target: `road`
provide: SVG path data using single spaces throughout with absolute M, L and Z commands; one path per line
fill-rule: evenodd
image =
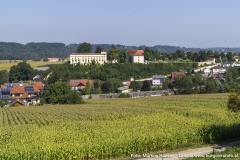
M 196 72 L 197 72 L 206 68 L 210 69 L 211 68 L 215 66 L 217 66 L 221 64 L 216 64 L 214 65 L 213 65 L 205 67 L 199 68 L 193 71 Z
M 138 160 L 180 160 L 192 157 L 209 157 L 211 156 L 213 151 L 213 147 L 211 146 L 206 146 L 208 147 L 203 147 L 191 149 L 189 149 L 177 152 L 162 154 L 150 154 L 138 155 L 139 159 L 141 155 L 141 159 Z M 217 144 L 215 148 L 214 149 L 215 155 L 219 155 L 215 152 L 221 152 L 225 150 L 229 147 L 238 146 L 240 145 L 240 140 L 236 141 L 227 143 Z M 240 159 L 240 154 L 239 157 Z M 132 156 L 134 156 L 133 154 Z M 165 158 L 162 158 L 163 157 Z

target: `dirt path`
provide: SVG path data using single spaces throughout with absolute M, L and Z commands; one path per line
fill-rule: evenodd
M 206 156 L 206 153 L 209 156 L 211 156 L 212 151 L 213 153 L 213 147 L 211 146 L 207 146 L 209 147 L 203 147 L 199 148 L 189 149 L 177 152 L 162 154 L 151 154 L 135 155 L 131 155 L 131 157 L 135 157 L 133 156 L 140 158 L 139 160 L 180 160 L 192 157 L 201 157 Z M 238 146 L 240 145 L 240 140 L 236 141 L 227 143 L 217 144 L 214 150 L 216 151 L 214 152 L 220 152 L 225 150 L 229 147 Z M 240 159 L 240 154 L 239 157 Z

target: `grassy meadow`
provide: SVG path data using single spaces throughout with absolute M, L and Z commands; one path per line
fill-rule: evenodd
M 16 60 L 16 61 L 15 63 L 13 59 L 10 64 L 10 60 L 0 60 L 0 70 L 10 70 L 10 69 L 13 65 L 17 65 L 19 62 L 22 62 L 22 60 Z M 34 61 L 29 60 L 26 62 L 30 64 L 32 68 L 36 68 L 36 67 L 45 65 L 50 64 L 61 64 L 64 62 L 50 62 Z
M 158 151 L 166 151 L 183 147 L 196 146 L 239 137 L 240 133 L 240 118 L 239 113 L 234 113 L 227 111 L 226 106 L 228 98 L 228 94 L 204 94 L 200 95 L 176 95 L 156 97 L 151 97 L 128 99 L 87 99 L 86 104 L 80 105 L 58 105 L 0 108 L 0 159 L 100 159 L 129 158 L 131 154 L 140 154 Z

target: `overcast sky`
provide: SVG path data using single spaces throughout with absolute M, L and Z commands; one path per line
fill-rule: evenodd
M 156 45 L 170 45 L 184 47 L 196 47 L 200 48 L 211 47 L 240 47 L 240 0 L 0 0 L 0 42 L 15 42 L 25 44 L 29 42 L 61 42 L 66 44 L 88 42 L 92 44 L 104 44 L 141 45 L 153 46 Z

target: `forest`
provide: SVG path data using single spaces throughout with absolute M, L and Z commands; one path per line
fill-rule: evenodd
M 79 44 L 73 44 L 55 43 L 40 42 L 38 43 L 31 42 L 24 45 L 24 44 L 9 42 L 0 42 L 0 60 L 33 60 L 38 61 L 44 58 L 52 57 L 65 58 L 69 57 L 69 54 L 76 52 L 77 48 L 78 48 Z M 188 48 L 176 46 L 161 45 L 149 46 L 142 45 L 140 46 L 129 46 L 117 44 L 91 44 L 92 48 L 92 52 L 95 52 L 96 49 L 99 45 L 103 50 L 108 51 L 113 45 L 119 50 L 123 50 L 140 49 L 144 50 L 148 47 L 151 50 L 155 52 L 165 53 L 168 54 L 176 52 L 176 50 L 181 50 L 185 52 L 197 52 L 204 51 L 213 50 L 220 53 L 223 52 L 228 53 L 226 52 L 238 53 L 240 52 L 240 48 Z

